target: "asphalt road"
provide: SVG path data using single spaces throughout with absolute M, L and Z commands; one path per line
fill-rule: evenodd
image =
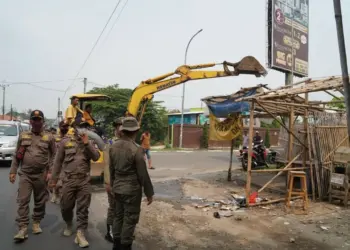
M 47 204 L 46 215 L 41 225 L 42 225 L 43 233 L 39 235 L 35 235 L 31 234 L 31 224 L 29 228 L 29 238 L 24 242 L 16 245 L 13 241 L 13 237 L 17 229 L 15 221 L 17 210 L 16 197 L 16 193 L 18 186 L 17 182 L 13 185 L 8 182 L 8 174 L 9 168 L 0 163 L 0 243 L 0 250 L 14 250 L 18 249 L 33 250 L 60 250 L 64 249 L 66 250 L 81 249 L 76 245 L 74 243 L 74 235 L 68 238 L 61 235 L 64 224 L 61 218 L 59 206 L 48 202 Z M 90 219 L 88 239 L 90 243 L 90 249 L 108 250 L 112 250 L 112 244 L 105 242 L 102 234 L 104 229 L 103 223 L 95 223 L 93 216 Z
M 152 181 L 163 181 L 172 179 L 176 179 L 182 177 L 187 177 L 192 175 L 208 173 L 228 170 L 230 157 L 229 151 L 212 151 L 182 151 L 184 152 L 165 151 L 151 152 L 152 160 L 152 164 L 155 168 L 155 170 L 151 170 L 149 171 Z M 235 155 L 237 153 L 234 152 L 232 163 L 233 163 L 233 168 L 239 168 L 240 165 Z
M 64 250 L 80 249 L 74 242 L 74 235 L 68 238 L 61 235 L 65 223 L 62 221 L 59 206 L 48 202 L 45 217 L 41 224 L 44 232 L 40 235 L 35 235 L 31 234 L 31 224 L 29 228 L 29 238 L 24 243 L 16 244 L 12 241 L 17 229 L 15 221 L 17 211 L 16 194 L 18 183 L 10 184 L 8 180 L 8 175 L 9 167 L 0 163 L 0 250 L 14 250 L 18 249 L 33 250 Z M 155 170 L 149 170 L 151 178 L 154 183 L 157 199 L 157 191 L 160 195 L 165 191 L 162 189 L 171 187 L 171 182 L 162 182 L 168 180 L 177 179 L 181 177 L 187 177 L 197 174 L 215 172 L 223 170 L 227 170 L 229 163 L 229 152 L 207 151 L 196 151 L 192 152 L 151 152 L 153 163 Z M 107 205 L 107 201 L 101 200 L 101 195 L 95 192 L 92 197 L 92 202 L 90 207 L 89 222 L 89 228 L 87 237 L 90 243 L 90 249 L 108 250 L 112 249 L 112 244 L 104 241 L 105 225 L 105 218 Z M 239 165 L 235 157 L 233 158 L 234 167 L 238 167 Z M 135 243 L 143 245 L 140 241 Z M 136 244 L 135 249 L 138 248 Z

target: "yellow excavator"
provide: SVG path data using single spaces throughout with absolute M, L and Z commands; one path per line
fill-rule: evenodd
M 243 74 L 255 75 L 257 77 L 264 76 L 268 73 L 263 66 L 258 61 L 258 60 L 251 56 L 247 56 L 238 62 L 232 63 L 225 61 L 222 63 L 213 63 L 194 65 L 184 65 L 179 67 L 173 72 L 166 74 L 141 82 L 134 90 L 128 104 L 126 115 L 135 117 L 141 125 L 142 118 L 148 102 L 153 99 L 153 94 L 189 81 L 194 80 L 208 79 L 221 77 L 236 76 Z M 209 70 L 199 70 L 213 67 L 217 65 L 223 65 L 223 71 Z
M 142 118 L 148 102 L 153 99 L 153 94 L 189 81 L 232 76 L 236 76 L 243 74 L 255 75 L 257 77 L 265 76 L 267 72 L 263 66 L 252 56 L 247 56 L 238 62 L 232 63 L 225 61 L 222 63 L 213 63 L 194 65 L 184 65 L 179 67 L 173 72 L 141 82 L 134 90 L 128 104 L 127 109 L 126 116 L 134 116 L 139 122 L 141 125 Z M 107 163 L 108 153 L 108 147 L 101 151 L 101 156 L 99 160 L 95 162 L 92 162 L 91 171 L 91 176 L 102 176 L 104 167 Z M 85 101 L 104 101 L 109 99 L 108 96 L 96 94 L 78 94 L 73 96 L 80 98 L 80 108 L 83 109 Z M 223 65 L 223 70 L 219 71 L 215 70 L 199 70 L 213 67 L 219 65 Z

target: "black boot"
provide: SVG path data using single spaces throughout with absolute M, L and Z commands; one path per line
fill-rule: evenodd
M 115 238 L 113 241 L 113 250 L 122 250 L 121 241 L 120 243 L 120 238 Z
M 113 243 L 114 243 L 113 238 L 111 234 L 111 225 L 107 224 L 107 232 L 105 236 L 105 239 L 110 242 Z

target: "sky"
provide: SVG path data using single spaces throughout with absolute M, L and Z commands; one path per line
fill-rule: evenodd
M 120 11 L 127 0 L 122 0 L 103 36 L 78 77 L 88 79 L 88 89 L 117 83 L 124 88 L 134 88 L 142 81 L 173 71 L 179 66 L 183 65 L 186 46 L 191 36 L 199 30 L 204 29 L 192 42 L 188 51 L 187 64 L 197 64 L 228 61 L 237 62 L 247 55 L 255 56 L 262 65 L 266 67 L 266 0 L 146 0 L 129 0 L 120 15 Z M 82 80 L 68 80 L 75 78 L 97 38 L 100 34 L 118 0 L 71 0 L 52 1 L 42 0 L 20 1 L 0 0 L 0 65 L 0 81 L 15 82 L 31 82 L 50 81 L 45 83 L 27 84 L 13 84 L 6 88 L 5 108 L 8 112 L 11 104 L 19 111 L 31 108 L 42 109 L 47 117 L 53 118 L 57 115 L 58 105 L 58 98 L 63 98 L 65 90 L 72 85 L 62 101 L 63 111 L 67 106 L 71 95 L 84 92 Z M 341 71 L 333 5 L 333 0 L 310 0 L 309 49 L 309 77 L 340 75 Z M 268 84 L 272 88 L 284 85 L 284 74 L 270 69 L 266 78 L 257 78 L 250 76 L 231 77 L 190 82 L 186 83 L 185 108 L 201 107 L 200 99 L 207 96 L 231 94 L 242 87 L 253 86 L 260 83 Z M 162 101 L 168 109 L 181 109 L 182 85 L 155 94 L 155 100 Z M 350 50 L 350 1 L 342 0 L 344 32 L 348 54 Z M 319 94 L 309 99 L 331 99 L 327 95 Z

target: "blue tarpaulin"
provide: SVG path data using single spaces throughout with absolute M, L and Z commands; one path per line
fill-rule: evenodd
M 207 104 L 208 107 L 211 113 L 216 117 L 217 117 L 221 118 L 226 117 L 230 114 L 235 113 L 249 112 L 250 110 L 250 106 L 249 102 L 235 102 L 238 98 L 247 97 L 256 94 L 256 88 L 254 88 L 233 98 L 224 101 L 219 103 L 211 104 Z

